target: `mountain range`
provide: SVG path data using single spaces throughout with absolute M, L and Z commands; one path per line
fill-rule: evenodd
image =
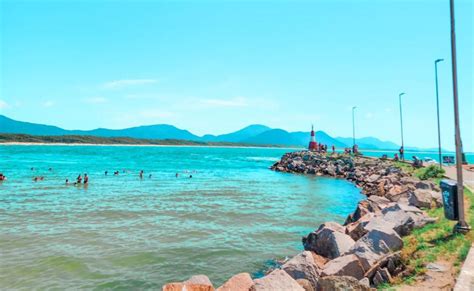
M 255 144 L 298 146 L 307 147 L 311 133 L 302 131 L 294 132 L 289 132 L 282 129 L 277 129 L 262 125 L 257 124 L 248 126 L 240 130 L 231 133 L 219 135 L 213 135 L 209 134 L 202 136 L 195 135 L 187 130 L 180 129 L 168 124 L 162 124 L 142 126 L 120 129 L 113 129 L 99 128 L 91 130 L 68 130 L 55 126 L 32 123 L 14 120 L 3 115 L 0 115 L 0 133 L 39 135 L 57 136 L 66 135 L 83 135 L 103 137 L 125 137 L 145 139 L 171 139 L 210 142 L 227 142 Z M 392 150 L 400 148 L 397 144 L 387 141 L 382 141 L 373 137 L 366 137 L 355 140 L 361 149 L 377 149 Z M 323 131 L 316 131 L 316 141 L 329 145 L 329 147 L 333 145 L 339 148 L 344 147 L 350 147 L 352 144 L 352 138 L 337 137 L 332 137 Z

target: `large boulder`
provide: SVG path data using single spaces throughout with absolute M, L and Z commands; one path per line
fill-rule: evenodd
M 432 182 L 428 181 L 418 181 L 415 185 L 415 187 L 416 189 L 431 190 L 434 188 L 434 184 Z
M 339 229 L 332 226 L 324 225 L 314 232 L 310 233 L 308 236 L 303 238 L 303 244 L 305 250 L 313 251 L 318 254 L 327 258 L 332 259 L 337 257 L 341 255 L 350 249 L 355 243 L 353 239 L 349 236 L 344 233 L 339 231 Z
M 348 276 L 328 276 L 320 279 L 317 291 L 331 291 L 335 290 L 342 291 L 367 291 L 371 290 L 371 288 L 361 283 L 356 279 L 352 277 Z
M 348 254 L 353 254 L 358 257 L 365 271 L 369 270 L 374 263 L 384 256 L 392 251 L 397 251 L 401 249 L 403 245 L 403 241 L 393 228 L 389 226 L 376 228 L 371 230 L 355 243 L 355 244 L 348 252 Z
M 215 290 L 212 283 L 207 276 L 203 275 L 197 275 L 193 276 L 189 279 L 183 282 L 181 282 L 169 283 L 163 286 L 162 290 L 165 291 L 213 291 Z
M 372 212 L 378 212 L 392 204 L 390 200 L 384 197 L 373 195 L 369 197 L 368 198 L 367 200 L 369 204 L 369 211 Z
M 356 241 L 361 238 L 361 237 L 367 233 L 367 231 L 364 227 L 375 217 L 375 213 L 368 213 L 362 217 L 358 220 L 347 225 L 346 226 L 346 234 L 350 236 L 354 241 Z
M 401 236 L 405 236 L 411 233 L 411 232 L 415 226 L 415 222 L 413 218 L 406 212 L 400 209 L 401 210 L 398 210 L 388 211 L 383 214 L 383 220 L 393 225 L 393 229 Z
M 270 291 L 276 290 L 299 291 L 304 291 L 303 287 L 301 287 L 287 272 L 278 269 L 273 271 L 269 274 L 259 279 L 254 279 L 254 284 L 251 288 L 252 291 Z
M 328 262 L 325 266 L 322 272 L 322 276 L 351 276 L 356 278 L 359 280 L 364 277 L 364 270 L 357 256 L 352 254 L 348 254 L 350 255 L 345 255 L 337 258 Z
M 390 282 L 392 277 L 396 276 L 402 272 L 405 268 L 405 267 L 401 258 L 400 252 L 396 252 L 387 255 L 381 258 L 371 266 L 371 268 L 367 271 L 366 271 L 365 275 L 374 286 L 377 286 L 386 282 Z
M 320 272 L 314 260 L 313 254 L 309 251 L 304 251 L 291 259 L 282 266 L 282 269 L 288 273 L 294 280 L 301 279 L 306 279 L 312 284 L 313 288 L 316 288 Z
M 248 273 L 242 273 L 235 275 L 232 277 L 220 287 L 215 290 L 217 291 L 249 291 L 253 285 L 254 283 L 251 277 Z
M 393 228 L 389 225 L 383 226 L 380 225 L 376 228 L 372 229 L 365 235 L 359 240 L 373 246 L 380 246 L 382 242 L 387 247 L 392 251 L 396 251 L 400 250 L 403 246 L 403 242 L 401 238 Z
M 436 198 L 433 196 L 437 196 L 436 192 L 431 190 L 428 190 L 418 189 L 411 193 L 409 197 L 409 204 L 416 207 L 423 208 L 431 208 L 432 206 L 432 201 Z

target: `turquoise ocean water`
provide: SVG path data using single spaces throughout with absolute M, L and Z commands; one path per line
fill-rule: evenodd
M 316 228 L 321 222 L 331 220 L 342 222 L 363 197 L 357 188 L 345 180 L 279 173 L 267 169 L 290 149 L 179 147 L 66 146 L 0 146 L 0 169 L 9 179 L 0 184 L 0 289 L 31 288 L 146 289 L 159 289 L 164 282 L 187 279 L 191 274 L 207 274 L 217 287 L 235 273 L 247 272 L 257 275 L 271 260 L 296 254 L 302 249 L 301 237 Z M 65 178 L 73 180 L 81 173 L 88 173 L 90 179 L 88 188 L 64 185 Z M 44 181 L 32 182 L 33 176 L 44 176 Z M 141 169 L 146 173 L 142 181 L 137 174 Z M 121 175 L 112 175 L 117 169 Z

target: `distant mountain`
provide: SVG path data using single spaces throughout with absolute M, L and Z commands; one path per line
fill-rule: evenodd
M 376 138 L 372 137 L 365 137 L 363 138 L 356 138 L 356 144 L 362 149 L 377 149 L 394 150 L 398 150 L 400 146 L 392 142 L 388 141 L 382 141 Z M 347 146 L 351 147 L 353 144 L 353 139 L 349 138 L 337 137 L 336 139 Z
M 202 137 L 203 141 L 209 142 L 207 141 L 220 142 L 224 141 L 227 142 L 241 142 L 254 136 L 255 136 L 272 129 L 266 126 L 262 125 L 255 124 L 257 125 L 251 125 L 232 133 L 215 136 L 213 135 L 205 135 Z
M 14 120 L 0 114 L 0 133 L 21 133 L 35 135 L 51 135 L 51 136 L 68 134 L 68 131 L 58 127 L 54 126 L 38 124 L 26 122 L 18 121 Z
M 173 139 L 188 140 L 197 141 L 202 139 L 186 130 L 179 129 L 173 126 L 165 124 L 156 125 L 142 126 L 123 129 L 116 130 L 108 129 L 101 128 L 89 131 L 73 131 L 72 130 L 73 134 L 77 134 L 97 136 L 106 137 L 129 137 L 143 139 Z
M 284 130 L 280 129 L 271 129 L 254 136 L 246 139 L 242 142 L 254 144 L 281 144 L 291 146 L 302 145 L 301 140 L 297 138 L 290 133 Z
M 163 124 L 133 127 L 124 129 L 112 129 L 100 128 L 92 130 L 67 130 L 54 126 L 18 121 L 14 120 L 0 114 L 0 133 L 26 134 L 40 136 L 50 136 L 71 135 L 103 137 L 120 137 L 142 139 L 163 139 L 184 140 L 198 142 L 224 142 L 269 145 L 279 145 L 307 147 L 310 139 L 310 132 L 289 132 L 282 129 L 274 129 L 264 125 L 256 124 L 248 126 L 240 130 L 231 133 L 219 135 L 205 135 L 201 137 L 193 134 L 189 131 L 177 128 L 171 125 Z M 365 137 L 355 140 L 361 149 L 388 150 L 395 150 L 399 148 L 398 144 L 388 141 L 382 141 L 373 137 Z M 352 147 L 352 138 L 348 138 L 340 137 L 334 138 L 322 131 L 316 131 L 316 141 L 325 144 L 329 147 L 333 145 L 339 148 L 348 147 Z

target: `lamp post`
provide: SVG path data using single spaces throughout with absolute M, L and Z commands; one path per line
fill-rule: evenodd
M 399 102 L 400 114 L 400 118 L 401 136 L 401 146 L 404 152 L 404 146 L 403 129 L 403 119 L 402 106 L 401 97 L 407 93 L 400 93 L 399 96 Z M 401 158 L 404 162 L 404 153 Z
M 452 64 L 453 93 L 454 104 L 455 134 L 456 158 L 457 182 L 458 217 L 458 223 L 455 225 L 454 232 L 466 233 L 471 229 L 465 220 L 464 205 L 464 193 L 462 169 L 462 143 L 460 134 L 459 115 L 458 97 L 457 76 L 456 44 L 455 33 L 454 0 L 450 0 L 450 11 L 451 33 L 451 42 Z
M 440 170 L 442 167 L 442 157 L 441 144 L 440 125 L 439 103 L 438 84 L 438 73 L 437 66 L 439 62 L 443 61 L 443 59 L 438 59 L 436 60 L 435 61 L 435 76 L 436 94 L 437 114 L 438 137 L 438 144 L 439 158 L 439 162 Z
M 353 107 L 352 108 L 352 116 L 353 132 L 353 149 L 355 149 L 356 142 L 355 139 L 355 110 L 357 107 L 355 106 Z

